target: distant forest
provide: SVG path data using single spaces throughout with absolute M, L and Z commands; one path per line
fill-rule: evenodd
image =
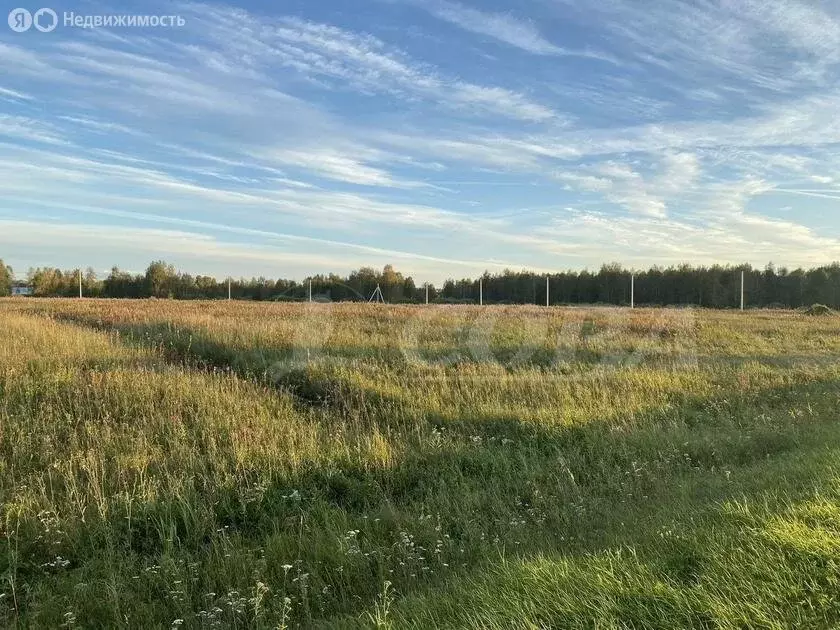
M 808 270 L 777 268 L 771 264 L 761 270 L 748 265 L 699 267 L 686 265 L 635 272 L 635 300 L 638 305 L 691 305 L 720 308 L 739 307 L 741 270 L 745 272 L 746 304 L 750 307 L 798 307 L 819 302 L 840 309 L 840 262 Z M 481 276 L 484 304 L 546 304 L 546 276 L 551 304 L 602 304 L 625 305 L 629 303 L 631 271 L 614 263 L 602 266 L 599 271 L 569 271 L 547 274 L 508 270 L 493 274 L 486 272 Z M 365 267 L 344 276 L 334 274 L 313 276 L 302 281 L 260 278 L 230 280 L 230 294 L 233 299 L 303 301 L 309 299 L 310 281 L 313 299 L 321 301 L 368 301 L 378 284 L 387 303 L 423 303 L 426 298 L 426 288 L 388 265 L 380 271 Z M 228 298 L 228 281 L 207 276 L 184 274 L 162 260 L 150 264 L 144 274 L 132 274 L 115 268 L 103 279 L 91 269 L 81 272 L 83 296 L 88 297 L 129 298 L 222 299 Z M 79 269 L 63 270 L 52 268 L 29 269 L 25 285 L 32 287 L 34 296 L 79 296 Z M 479 303 L 479 278 L 446 281 L 439 287 L 429 285 L 429 300 L 438 303 Z M 0 295 L 8 295 L 14 283 L 12 271 L 0 261 Z

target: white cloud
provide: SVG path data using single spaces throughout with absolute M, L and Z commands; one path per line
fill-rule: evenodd
M 747 201 L 762 189 L 754 182 L 742 182 L 709 196 L 703 212 L 692 218 L 641 217 L 636 215 L 616 216 L 602 212 L 578 211 L 554 220 L 550 226 L 539 231 L 543 237 L 557 239 L 574 246 L 582 260 L 606 260 L 603 253 L 605 243 L 609 243 L 610 260 L 616 260 L 628 265 L 646 268 L 652 264 L 668 265 L 689 262 L 696 264 L 738 263 L 745 262 L 760 266 L 770 261 L 781 262 L 790 266 L 813 266 L 840 259 L 840 239 L 819 234 L 816 230 L 790 221 L 769 218 L 743 211 Z
M 555 174 L 556 178 L 574 189 L 602 194 L 606 200 L 626 208 L 639 215 L 662 218 L 667 215 L 669 199 L 680 197 L 692 189 L 700 176 L 701 170 L 697 156 L 689 153 L 666 153 L 658 165 L 660 170 L 658 174 L 644 175 L 637 171 L 629 164 L 608 160 L 581 168 L 579 172 L 562 171 Z
M 486 13 L 455 2 L 438 1 L 425 3 L 420 5 L 437 17 L 466 30 L 489 37 L 531 53 L 542 55 L 557 55 L 568 54 L 563 49 L 551 43 L 541 35 L 533 23 L 529 21 L 517 19 L 510 14 Z
M 203 11 L 203 19 L 216 43 L 237 59 L 245 61 L 249 66 L 268 66 L 280 64 L 311 77 L 336 80 L 364 91 L 404 98 L 422 98 L 456 109 L 466 108 L 476 113 L 494 114 L 527 121 L 544 121 L 557 117 L 552 109 L 529 99 L 526 95 L 498 86 L 486 86 L 444 76 L 431 67 L 416 63 L 399 50 L 390 48 L 381 40 L 371 35 L 358 34 L 330 25 L 294 18 L 282 18 L 267 26 L 245 11 L 217 9 L 209 12 Z
M 0 136 L 4 136 L 24 140 L 54 145 L 67 144 L 67 141 L 55 127 L 49 124 L 29 117 L 0 114 Z
M 659 190 L 668 193 L 680 193 L 693 186 L 701 175 L 701 168 L 699 159 L 695 154 L 684 152 L 677 153 L 669 152 L 663 157 L 663 171 L 656 185 Z
M 12 99 L 20 101 L 30 101 L 34 100 L 32 96 L 18 91 L 0 87 L 0 98 L 5 98 Z
M 418 2 L 417 6 L 421 7 L 440 19 L 448 22 L 470 32 L 490 38 L 532 54 L 558 56 L 572 56 L 597 59 L 617 63 L 613 57 L 604 54 L 586 50 L 574 50 L 555 45 L 543 36 L 531 20 L 517 18 L 509 13 L 494 13 L 482 11 L 458 3 L 445 0 L 434 0 L 427 2 Z
M 268 161 L 292 167 L 306 169 L 323 177 L 352 184 L 401 188 L 415 188 L 424 186 L 421 182 L 404 181 L 394 178 L 386 171 L 371 165 L 370 163 L 386 159 L 380 152 L 372 151 L 363 146 L 356 146 L 354 151 L 349 146 L 343 150 L 326 148 L 276 149 L 261 152 L 260 157 Z

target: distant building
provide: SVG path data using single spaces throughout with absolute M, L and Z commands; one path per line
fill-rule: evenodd
M 30 286 L 12 286 L 12 296 L 31 296 L 33 293 L 33 288 Z

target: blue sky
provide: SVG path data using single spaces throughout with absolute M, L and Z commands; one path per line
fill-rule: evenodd
M 52 33 L 0 31 L 0 255 L 20 272 L 32 265 L 119 267 L 140 272 L 151 259 L 164 258 L 193 273 L 295 277 L 391 263 L 421 281 L 467 276 L 508 267 L 553 270 L 598 266 L 614 260 L 635 268 L 684 262 L 813 265 L 840 259 L 840 87 L 840 3 L 826 1 L 530 0 L 395 0 L 250 2 L 240 4 L 52 2 L 61 23 Z M 64 11 L 82 15 L 181 15 L 184 27 L 78 29 L 62 24 Z

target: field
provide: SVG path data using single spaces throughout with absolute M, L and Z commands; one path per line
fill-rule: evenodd
M 839 320 L 782 311 L 727 312 L 702 310 L 505 307 L 0 299 L 0 624 L 8 627 L 313 628 L 748 628 L 835 627 L 840 621 L 840 353 Z

